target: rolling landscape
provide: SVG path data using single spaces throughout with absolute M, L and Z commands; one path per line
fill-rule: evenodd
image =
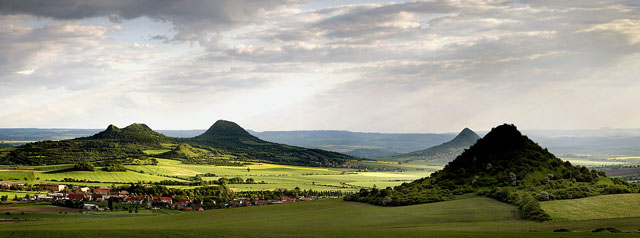
M 640 114 L 633 106 L 640 104 L 640 6 L 637 1 L 451 0 L 184 0 L 162 1 L 128 0 L 0 0 L 0 237 L 488 237 L 640 237 Z

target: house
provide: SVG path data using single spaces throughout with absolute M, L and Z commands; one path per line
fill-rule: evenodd
M 113 188 L 96 188 L 94 191 L 94 193 L 99 194 L 105 195 L 109 195 L 112 189 Z
M 296 200 L 296 198 L 288 197 L 283 197 L 285 196 L 281 197 L 281 199 L 282 203 L 295 202 Z
M 24 186 L 24 183 L 20 182 L 4 181 L 0 181 L 0 188 L 3 189 L 9 189 L 13 186 L 14 187 L 20 186 Z
M 45 195 L 36 195 L 34 199 L 34 200 L 41 201 L 53 201 L 54 199 L 54 197 L 53 196 Z
M 195 209 L 195 211 L 204 211 L 205 210 L 204 207 L 200 206 L 197 206 Z
M 267 200 L 255 200 L 254 203 L 254 205 L 258 206 L 267 205 L 269 204 L 269 201 Z
M 66 185 L 52 184 L 42 184 L 41 183 L 40 188 L 44 189 L 58 192 L 63 190 L 67 188 L 67 186 Z
M 91 189 L 88 187 L 83 187 L 79 189 L 79 192 L 84 193 L 91 193 Z
M 153 197 L 153 201 L 157 203 L 159 203 L 172 204 L 173 202 L 172 198 L 168 197 Z
M 180 204 L 182 206 L 190 206 L 191 202 L 191 200 L 187 199 L 182 199 L 184 200 L 181 200 L 177 203 Z
M 75 193 L 77 194 L 69 194 L 68 193 L 67 198 L 71 200 L 80 201 L 84 199 L 85 198 L 85 194 Z
M 191 211 L 194 209 L 191 207 L 184 207 L 183 210 L 186 211 Z

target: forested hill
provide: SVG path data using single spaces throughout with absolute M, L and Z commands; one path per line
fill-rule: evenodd
M 573 166 L 568 162 L 564 162 L 519 132 L 515 126 L 506 124 L 494 128 L 487 134 L 440 171 L 434 173 L 429 177 L 421 179 L 392 188 L 368 190 L 364 189 L 358 193 L 345 199 L 391 206 L 442 201 L 453 199 L 458 195 L 469 193 L 475 193 L 495 198 L 502 201 L 512 203 L 520 207 L 523 217 L 528 219 L 541 220 L 548 220 L 548 215 L 541 210 L 538 203 L 539 200 L 569 199 L 605 194 L 635 192 L 640 192 L 640 186 L 629 184 L 616 178 L 612 179 L 607 177 L 604 173 L 578 166 Z
M 380 160 L 402 161 L 423 160 L 430 164 L 435 164 L 439 165 L 448 163 L 454 159 L 459 155 L 467 148 L 475 143 L 480 137 L 475 132 L 468 128 L 464 128 L 455 138 L 445 143 L 422 150 L 412 152 L 381 159 Z
M 32 165 L 51 164 L 63 164 L 83 162 L 89 162 L 101 164 L 118 163 L 126 163 L 149 160 L 153 155 L 145 154 L 145 150 L 171 150 L 175 152 L 196 151 L 198 156 L 185 157 L 183 153 L 173 153 L 180 158 L 174 158 L 189 163 L 204 163 L 219 165 L 240 164 L 235 162 L 260 161 L 296 165 L 325 166 L 343 166 L 347 161 L 357 159 L 348 155 L 316 149 L 310 149 L 267 142 L 254 137 L 237 124 L 229 121 L 220 120 L 215 123 L 204 134 L 191 138 L 172 138 L 156 132 L 144 124 L 133 124 L 122 129 L 112 125 L 108 126 L 105 130 L 92 136 L 60 141 L 46 141 L 30 143 L 14 148 L 9 152 L 0 153 L 0 162 L 6 164 L 28 164 Z M 171 153 L 166 153 L 163 157 L 170 157 Z
M 105 130 L 94 135 L 89 137 L 77 138 L 77 140 L 111 140 L 123 143 L 129 143 L 150 144 L 160 146 L 160 143 L 167 143 L 172 139 L 164 135 L 156 132 L 151 129 L 146 124 L 135 123 L 121 129 L 113 125 L 109 125 Z
M 236 123 L 229 121 L 219 120 L 210 127 L 206 132 L 201 135 L 185 140 L 185 142 L 198 147 L 210 149 L 219 149 L 231 151 L 234 156 L 250 158 L 284 164 L 323 166 L 338 166 L 350 160 L 354 160 L 358 158 L 339 153 L 316 149 L 311 149 L 268 142 L 260 139 L 250 134 Z

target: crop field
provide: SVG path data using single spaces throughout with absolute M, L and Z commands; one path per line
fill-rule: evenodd
M 640 194 L 618 194 L 614 195 L 607 195 L 592 197 L 577 199 L 541 202 L 541 208 L 549 213 L 553 220 L 586 220 L 631 217 L 640 217 Z
M 358 172 L 352 169 L 309 167 L 259 163 L 240 167 L 184 164 L 178 160 L 158 159 L 158 165 L 124 165 L 129 170 L 125 172 L 108 172 L 99 167 L 94 171 L 72 171 L 70 165 L 7 167 L 0 169 L 0 180 L 22 181 L 29 183 L 38 183 L 59 182 L 68 179 L 92 181 L 97 182 L 63 182 L 69 184 L 88 186 L 108 186 L 112 183 L 156 182 L 164 180 L 184 181 L 199 174 L 214 174 L 214 177 L 203 177 L 203 180 L 217 180 L 223 177 L 229 178 L 238 177 L 245 179 L 252 178 L 259 184 L 229 184 L 230 188 L 236 191 L 286 189 L 293 189 L 297 187 L 301 189 L 357 191 L 362 187 L 371 187 L 376 186 L 382 188 L 389 186 L 394 186 L 427 176 L 436 169 L 430 167 L 406 164 L 406 172 L 381 171 L 373 172 Z M 383 166 L 387 164 L 374 163 Z M 424 168 L 419 171 L 415 168 Z
M 566 158 L 560 158 L 562 159 L 570 162 L 574 165 L 579 165 L 589 167 L 599 166 L 614 165 L 620 165 L 627 164 L 627 162 L 623 161 L 603 160 L 590 160 L 586 159 Z
M 155 214 L 144 214 L 136 216 L 100 219 L 100 222 L 88 222 L 91 215 L 78 219 L 64 219 L 65 215 L 59 215 L 60 219 L 50 217 L 37 221 L 0 223 L 0 236 L 9 237 L 25 236 L 72 237 L 78 236 L 105 237 L 116 236 L 139 237 L 162 236 L 199 237 L 212 236 L 249 237 L 408 237 L 592 237 L 636 237 L 637 234 L 595 234 L 590 231 L 602 227 L 612 227 L 624 231 L 637 231 L 640 227 L 640 217 L 583 221 L 561 221 L 539 222 L 519 220 L 516 207 L 480 196 L 466 199 L 435 203 L 400 207 L 381 207 L 360 203 L 343 201 L 335 199 L 256 207 L 214 210 L 201 212 L 189 212 L 165 215 Z M 570 229 L 573 233 L 553 233 L 552 231 L 559 228 Z

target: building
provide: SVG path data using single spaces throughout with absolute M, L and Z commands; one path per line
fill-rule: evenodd
M 20 182 L 4 181 L 0 181 L 0 188 L 3 189 L 9 189 L 13 186 L 14 187 L 20 186 L 24 186 L 24 183 Z
M 67 186 L 66 185 L 52 184 L 42 184 L 41 183 L 40 188 L 52 191 L 58 192 L 63 190 L 67 188 Z
M 170 197 L 154 197 L 153 200 L 154 202 L 159 203 L 172 204 L 173 202 L 172 198 Z
M 81 187 L 79 191 L 83 193 L 91 193 L 91 189 L 88 187 Z
M 94 204 L 84 204 L 84 207 L 82 208 L 89 210 L 98 210 L 99 208 L 99 206 Z
M 109 195 L 111 192 L 112 188 L 96 188 L 94 191 L 94 193 L 99 194 L 105 195 Z

